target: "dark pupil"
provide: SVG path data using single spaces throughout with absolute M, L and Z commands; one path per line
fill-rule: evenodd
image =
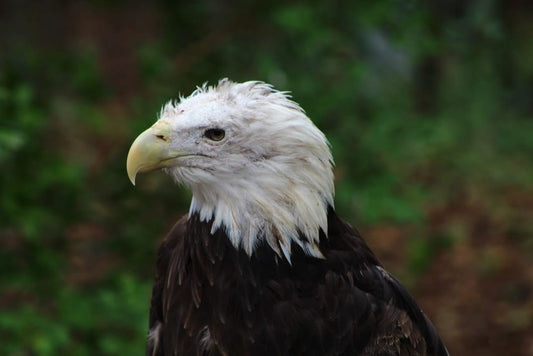
M 224 130 L 220 129 L 216 128 L 218 129 L 210 129 L 206 131 L 206 136 L 211 139 L 217 141 L 218 141 L 224 138 Z

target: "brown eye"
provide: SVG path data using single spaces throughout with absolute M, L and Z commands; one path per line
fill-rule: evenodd
M 215 129 L 209 129 L 205 131 L 205 136 L 211 140 L 216 141 L 221 141 L 225 136 L 225 132 L 223 129 L 217 128 L 213 128 Z

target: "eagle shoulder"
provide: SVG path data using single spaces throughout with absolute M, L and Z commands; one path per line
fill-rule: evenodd
M 160 244 L 157 250 L 156 269 L 155 277 L 153 286 L 149 316 L 149 328 L 147 344 L 146 356 L 159 356 L 164 355 L 161 345 L 163 344 L 163 335 L 162 330 L 164 326 L 164 317 L 163 296 L 168 277 L 169 265 L 172 259 L 172 253 L 185 233 L 187 221 L 187 216 L 184 216 L 176 222 L 176 223 Z
M 362 355 L 449 355 L 445 347 L 432 324 L 422 311 L 414 299 L 400 282 L 383 268 L 355 229 L 338 217 L 332 211 L 330 219 L 329 249 L 331 256 L 332 265 L 341 265 L 343 270 L 337 272 L 344 277 L 345 283 L 355 286 L 356 290 L 364 292 L 364 296 L 358 303 L 359 308 L 366 306 L 371 310 L 374 318 L 360 319 L 359 324 L 354 329 L 364 330 L 368 327 L 372 329 L 368 334 L 366 345 L 361 352 Z M 346 255 L 341 252 L 346 250 L 352 251 Z

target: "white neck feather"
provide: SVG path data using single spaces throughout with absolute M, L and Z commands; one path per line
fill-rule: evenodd
M 318 247 L 320 230 L 327 234 L 327 215 L 328 205 L 333 205 L 332 187 L 327 184 L 317 184 L 326 181 L 311 172 L 304 174 L 302 167 L 291 167 L 287 174 L 275 175 L 258 172 L 254 177 L 240 177 L 230 183 L 226 182 L 205 187 L 199 186 L 194 189 L 190 213 L 198 213 L 202 221 L 213 221 L 211 233 L 222 227 L 235 247 L 242 248 L 251 256 L 258 242 L 265 240 L 274 251 L 285 256 L 290 262 L 291 243 L 295 241 L 307 254 L 317 257 L 323 257 Z M 298 169 L 302 174 L 295 179 L 294 174 Z

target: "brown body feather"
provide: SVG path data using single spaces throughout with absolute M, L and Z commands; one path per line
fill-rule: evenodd
M 334 210 L 330 208 L 328 214 L 328 237 L 322 234 L 320 248 L 326 259 L 311 258 L 294 246 L 291 264 L 279 256 L 266 244 L 257 248 L 251 258 L 243 251 L 234 248 L 221 229 L 210 235 L 211 222 L 201 222 L 197 214 L 180 219 L 160 247 L 150 313 L 150 336 L 147 355 L 447 355 L 446 350 L 431 324 L 404 288 L 384 270 L 356 231 L 336 216 Z

